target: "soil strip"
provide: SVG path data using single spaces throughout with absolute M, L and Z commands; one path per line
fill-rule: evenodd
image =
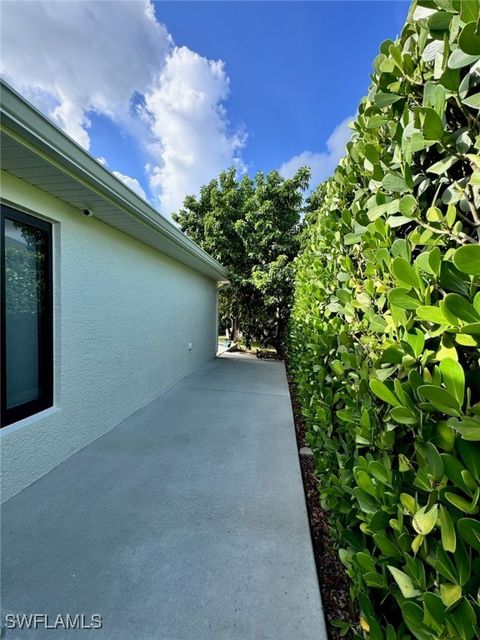
M 320 481 L 315 474 L 315 464 L 314 457 L 306 447 L 305 436 L 306 428 L 302 421 L 301 409 L 292 377 L 287 373 L 295 425 L 296 435 L 308 514 L 313 547 L 323 606 L 325 614 L 328 635 L 330 640 L 338 640 L 351 637 L 350 632 L 344 633 L 349 624 L 355 624 L 358 620 L 356 608 L 350 596 L 350 580 L 339 558 L 330 536 L 328 513 L 321 508 L 318 487 Z M 342 634 L 342 626 L 337 626 L 340 621 L 346 624 Z

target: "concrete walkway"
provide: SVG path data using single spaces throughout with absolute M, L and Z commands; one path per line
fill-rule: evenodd
M 308 526 L 284 364 L 225 353 L 179 384 L 10 500 L 3 509 L 2 564 L 3 613 L 48 613 L 52 624 L 58 614 L 85 614 L 87 623 L 93 613 L 103 616 L 102 630 L 6 631 L 5 639 L 80 638 L 118 640 L 323 640 L 326 636 Z

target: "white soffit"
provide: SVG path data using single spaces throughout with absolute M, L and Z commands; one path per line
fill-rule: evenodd
M 1 168 L 8 172 L 56 197 L 81 211 L 86 208 L 91 209 L 96 218 L 219 282 L 229 281 L 226 269 L 128 187 L 4 82 L 0 80 L 0 101 L 1 115 L 0 130 Z

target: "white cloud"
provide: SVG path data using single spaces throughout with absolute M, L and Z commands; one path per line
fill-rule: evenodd
M 145 192 L 137 179 L 131 177 L 123 174 L 117 171 L 113 171 L 112 173 L 123 182 L 131 189 L 136 192 L 139 196 L 145 200 L 147 199 Z
M 289 178 L 293 176 L 300 167 L 309 166 L 312 172 L 311 185 L 314 186 L 322 182 L 332 174 L 339 161 L 345 154 L 345 148 L 352 135 L 352 131 L 349 127 L 349 123 L 353 120 L 353 117 L 348 117 L 336 127 L 326 142 L 327 151 L 318 153 L 306 150 L 299 154 L 292 157 L 280 167 L 279 171 L 282 176 Z
M 165 28 L 156 20 L 149 0 L 139 0 L 135 2 L 91 2 L 79 0 L 57 1 L 37 1 L 35 2 L 3 2 L 1 28 L 2 53 L 0 70 L 6 79 L 41 108 L 47 107 L 49 114 L 70 135 L 85 148 L 89 148 L 88 122 L 87 112 L 92 110 L 115 117 L 127 111 L 130 99 L 135 91 L 143 93 L 160 68 L 171 45 L 171 39 Z
M 143 188 L 138 180 L 115 170 L 111 172 L 113 175 L 125 183 L 128 187 L 134 191 L 141 197 L 145 200 L 147 200 L 147 197 Z M 97 158 L 98 162 L 108 169 L 108 163 L 105 157 L 101 156 Z
M 175 48 L 170 34 L 156 18 L 151 0 L 90 2 L 86 0 L 37 0 L 33 2 L 3 2 L 0 37 L 2 44 L 0 71 L 7 80 L 86 149 L 90 148 L 89 115 L 94 112 L 108 116 L 135 139 L 144 152 L 152 191 L 162 211 L 167 214 L 179 208 L 186 194 L 198 192 L 199 187 L 235 161 L 244 141 L 242 133 L 231 131 L 224 105 L 229 89 L 229 81 L 222 62 L 209 60 L 184 47 Z M 132 98 L 138 106 L 144 96 L 145 100 L 143 107 L 132 108 Z
M 234 162 L 245 141 L 245 136 L 239 131 L 231 131 L 223 103 L 229 94 L 229 81 L 222 62 L 209 60 L 185 47 L 174 48 L 168 57 L 164 68 L 155 85 L 145 95 L 145 114 L 149 121 L 153 137 L 150 148 L 154 161 L 147 166 L 152 190 L 157 197 L 162 211 L 167 214 L 177 210 L 182 204 L 185 195 L 198 192 L 200 187 Z

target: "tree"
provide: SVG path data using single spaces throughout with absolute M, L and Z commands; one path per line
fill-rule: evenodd
M 293 270 L 292 263 L 298 252 L 303 200 L 303 192 L 308 188 L 310 173 L 307 168 L 302 168 L 290 179 L 283 178 L 276 170 L 266 175 L 260 171 L 253 179 L 248 176 L 238 179 L 236 169 L 232 167 L 203 187 L 198 197 L 186 196 L 183 207 L 173 218 L 184 232 L 228 269 L 231 285 L 222 292 L 221 313 L 236 319 L 249 347 L 255 338 L 263 345 L 273 345 L 280 354 L 284 351 L 285 334 L 292 300 Z

